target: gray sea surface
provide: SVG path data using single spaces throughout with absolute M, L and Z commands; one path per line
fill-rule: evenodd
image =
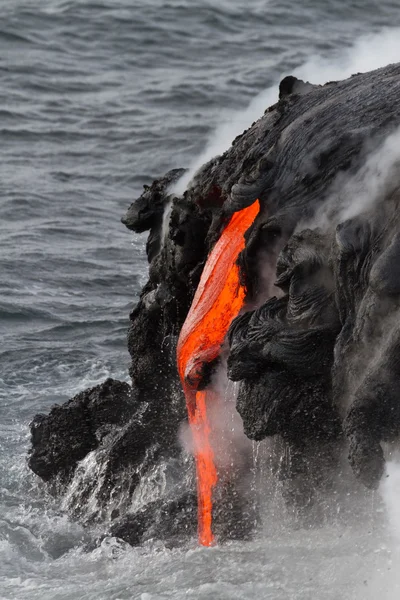
M 307 532 L 275 526 L 273 535 L 266 524 L 256 541 L 206 549 L 197 548 L 195 539 L 187 548 L 168 550 L 156 541 L 134 550 L 111 538 L 89 552 L 87 543 L 96 535 L 68 519 L 57 501 L 50 498 L 26 465 L 30 418 L 109 376 L 127 380 L 129 360 L 126 344 L 128 315 L 147 276 L 144 236 L 132 236 L 119 220 L 143 186 L 172 167 L 195 166 L 224 149 L 276 99 L 279 80 L 292 72 L 318 84 L 400 60 L 400 1 L 289 0 L 0 0 L 0 391 L 0 598 L 37 600 L 207 598 L 217 599 L 330 600 L 399 597 L 399 554 L 395 540 L 397 488 L 383 489 L 384 505 L 376 497 L 370 504 L 370 516 L 355 519 L 354 527 L 325 526 Z M 375 512 L 387 511 L 388 528 L 375 530 Z

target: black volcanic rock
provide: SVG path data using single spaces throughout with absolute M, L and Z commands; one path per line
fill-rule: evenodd
M 269 436 L 280 435 L 286 444 L 289 454 L 297 457 L 310 454 L 310 448 L 322 456 L 325 448 L 332 455 L 332 442 L 340 439 L 341 429 L 339 412 L 332 400 L 331 371 L 334 360 L 334 347 L 340 324 L 334 301 L 332 280 L 333 276 L 328 266 L 329 247 L 320 231 L 305 230 L 300 234 L 293 235 L 279 256 L 277 263 L 277 285 L 286 293 L 279 298 L 273 297 L 257 309 L 244 314 L 233 321 L 228 335 L 230 347 L 228 362 L 228 377 L 241 382 L 237 402 L 237 409 L 242 418 L 246 435 L 252 439 L 261 440 Z M 299 461 L 290 460 L 290 467 L 286 468 L 285 477 L 289 481 L 298 477 Z M 309 473 L 310 461 L 301 461 L 303 478 L 315 486 L 315 478 Z M 313 468 L 321 470 L 320 460 Z
M 137 233 L 139 233 L 153 229 L 161 225 L 163 217 L 165 205 L 168 197 L 168 188 L 180 178 L 185 173 L 185 169 L 173 169 L 167 173 L 164 177 L 154 181 L 151 186 L 144 186 L 144 192 L 138 199 L 134 201 L 128 209 L 126 215 L 121 219 L 123 224 L 129 229 Z
M 187 492 L 178 498 L 168 501 L 158 500 L 150 503 L 135 513 L 127 515 L 115 522 L 110 529 L 110 535 L 117 537 L 133 546 L 141 545 L 146 539 L 156 538 L 170 543 L 174 538 L 178 544 L 188 537 L 194 537 L 197 530 L 197 501 L 196 494 L 192 492 Z
M 56 477 L 66 482 L 70 479 L 77 464 L 81 460 L 91 451 L 97 448 L 102 440 L 114 426 L 121 426 L 128 422 L 137 409 L 138 403 L 136 395 L 130 386 L 126 383 L 111 379 L 107 379 L 104 383 L 80 393 L 62 406 L 55 405 L 48 415 L 36 415 L 31 424 L 31 436 L 32 450 L 30 454 L 28 463 L 30 468 L 45 481 L 49 481 Z
M 383 442 L 397 440 L 400 432 L 400 404 L 397 393 L 399 377 L 400 243 L 400 170 L 394 144 L 385 145 L 385 139 L 400 126 L 400 63 L 319 87 L 288 77 L 281 82 L 278 102 L 238 138 L 223 155 L 212 159 L 196 173 L 182 197 L 174 196 L 173 185 L 185 171 L 177 168 L 147 187 L 122 220 L 134 232 L 149 230 L 147 249 L 150 276 L 131 315 L 128 342 L 132 386 L 111 381 L 79 395 L 61 407 L 54 407 L 48 416 L 39 415 L 33 420 L 30 466 L 45 481 L 75 482 L 71 511 L 80 516 L 89 498 L 95 498 L 97 519 L 106 514 L 119 521 L 111 531 L 134 545 L 151 536 L 169 537 L 184 529 L 193 534 L 193 498 L 183 482 L 179 494 L 165 495 L 134 512 L 131 501 L 143 482 L 169 460 L 182 460 L 177 433 L 187 414 L 176 366 L 176 344 L 197 287 L 207 257 L 229 216 L 259 199 L 261 211 L 246 235 L 246 245 L 238 260 L 241 279 L 247 288 L 246 309 L 233 321 L 223 351 L 231 380 L 240 382 L 237 403 L 247 436 L 256 440 L 275 436 L 284 449 L 274 470 L 285 483 L 284 497 L 304 508 L 313 501 L 313 490 L 331 482 L 347 439 L 354 475 L 370 488 L 376 487 L 384 470 Z M 241 482 L 227 479 L 227 494 L 216 493 L 216 526 L 222 537 L 248 536 L 254 516 L 237 490 Z M 194 464 L 182 462 L 182 474 L 192 474 Z M 82 466 L 92 454 L 95 459 L 88 472 Z

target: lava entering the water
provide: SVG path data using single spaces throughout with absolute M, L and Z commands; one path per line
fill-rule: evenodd
M 195 296 L 179 337 L 177 351 L 178 368 L 186 399 L 189 420 L 194 443 L 197 477 L 198 507 L 198 527 L 199 541 L 202 545 L 209 546 L 213 544 L 214 539 L 212 531 L 212 491 L 217 481 L 217 473 L 214 461 L 214 456 L 210 441 L 210 427 L 207 415 L 207 405 L 216 392 L 209 389 L 198 390 L 204 366 L 209 364 L 219 356 L 222 344 L 232 321 L 242 308 L 245 297 L 245 291 L 239 280 L 239 269 L 236 263 L 239 254 L 245 247 L 244 235 L 261 209 L 258 199 L 252 205 L 234 213 L 207 259 Z

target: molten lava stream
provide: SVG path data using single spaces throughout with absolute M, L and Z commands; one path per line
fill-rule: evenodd
M 199 391 L 198 387 L 200 383 L 204 366 L 217 358 L 230 324 L 242 308 L 245 296 L 245 289 L 240 285 L 238 268 L 236 261 L 245 244 L 244 235 L 261 209 L 257 199 L 252 205 L 234 213 L 208 258 L 189 312 L 181 331 L 178 342 L 177 353 L 178 368 L 187 403 L 188 415 L 193 437 L 197 476 L 198 506 L 198 527 L 199 541 L 202 545 L 209 546 L 213 544 L 214 538 L 212 531 L 212 491 L 217 481 L 217 472 L 214 460 L 214 455 L 210 442 L 210 427 L 207 416 L 207 405 L 215 393 L 210 389 Z

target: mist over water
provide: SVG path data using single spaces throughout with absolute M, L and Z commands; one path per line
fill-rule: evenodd
M 133 198 L 140 194 L 141 186 L 174 167 L 189 166 L 193 174 L 203 161 L 221 152 L 277 98 L 279 80 L 289 73 L 318 84 L 400 60 L 400 20 L 398 7 L 390 1 L 357 3 L 338 1 L 221 0 L 148 0 L 144 2 L 124 0 L 3 0 L 0 9 L 0 254 L 0 330 L 2 334 L 0 386 L 0 598 L 33 600 L 211 598 L 219 599 L 324 600 L 398 598 L 400 556 L 399 461 L 391 460 L 380 491 L 373 494 L 350 485 L 344 472 L 336 498 L 325 499 L 326 513 L 338 515 L 307 529 L 296 527 L 295 518 L 286 513 L 268 468 L 269 443 L 253 446 L 254 469 L 248 491 L 263 504 L 263 519 L 258 538 L 248 543 L 231 543 L 210 549 L 197 548 L 195 540 L 183 549 L 168 549 L 155 540 L 135 550 L 114 539 L 106 539 L 96 548 L 97 529 L 82 527 L 65 516 L 60 502 L 52 499 L 26 467 L 29 422 L 33 415 L 110 376 L 127 380 L 129 359 L 126 344 L 129 311 L 146 279 L 145 236 L 132 236 L 118 221 Z M 136 502 L 154 491 L 158 473 Z

